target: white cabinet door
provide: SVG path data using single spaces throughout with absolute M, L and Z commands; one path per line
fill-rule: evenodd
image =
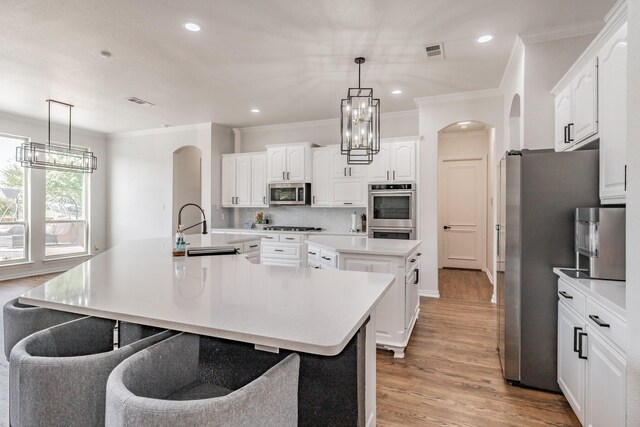
M 599 110 L 600 120 L 599 124 L 600 144 L 600 196 L 602 203 L 625 203 L 626 189 L 627 125 L 627 24 L 625 23 L 603 47 L 598 55 L 599 65 Z
M 571 107 L 571 85 L 569 85 L 555 97 L 555 151 L 564 151 L 573 145 L 569 142 L 567 134 L 567 127 L 571 120 L 571 116 L 572 112 Z
M 328 150 L 330 154 L 330 166 L 329 175 L 331 179 L 337 179 L 344 178 L 348 177 L 348 166 L 346 156 L 342 154 L 339 147 L 329 147 Z
M 366 183 L 362 180 L 346 179 L 332 179 L 330 182 L 330 198 L 333 206 L 356 207 L 366 207 L 367 195 Z
M 585 327 L 584 323 L 563 304 L 559 302 L 558 307 L 557 361 L 557 376 L 558 382 L 564 394 L 580 421 L 584 424 L 585 410 L 586 378 L 586 361 L 579 358 L 576 349 L 578 332 L 584 332 Z
M 286 147 L 286 177 L 287 181 L 296 182 L 305 182 L 306 174 L 306 147 L 301 146 L 299 147 Z
M 261 207 L 262 206 L 267 206 L 267 157 L 265 153 L 261 155 L 255 155 L 251 156 L 251 167 L 252 171 L 251 176 L 251 206 Z
M 416 269 L 416 276 L 409 276 L 409 281 L 405 285 L 405 324 L 406 328 L 409 328 L 417 312 L 419 304 L 419 271 L 420 270 Z
M 287 147 L 278 147 L 276 148 L 269 148 L 267 151 L 267 160 L 268 182 L 283 182 L 286 180 L 287 154 Z
M 312 191 L 312 206 L 329 206 L 330 202 L 329 195 L 329 186 L 330 158 L 331 160 L 330 150 L 323 148 L 313 150 L 313 178 L 311 187 Z
M 598 132 L 598 81 L 597 76 L 598 70 L 597 66 L 598 62 L 597 57 L 591 61 L 576 75 L 572 81 L 572 97 L 573 119 L 569 131 L 569 140 L 574 143 L 578 143 Z
M 233 156 L 223 156 L 222 161 L 221 179 L 222 183 L 221 195 L 222 197 L 222 206 L 227 207 L 231 207 L 234 205 L 236 184 L 236 158 Z
M 415 142 L 402 142 L 400 143 L 393 143 L 391 157 L 391 179 L 395 181 L 415 181 L 416 177 L 416 151 Z
M 391 180 L 391 143 L 381 143 L 381 148 L 378 154 L 374 155 L 372 164 L 369 167 L 370 174 L 369 179 L 372 182 L 382 182 Z
M 626 420 L 626 362 L 623 358 L 588 327 L 588 337 L 583 340 L 588 340 L 587 387 L 586 410 L 586 426 L 593 427 L 624 427 Z
M 236 157 L 236 193 L 235 206 L 251 206 L 251 186 L 252 182 L 251 177 L 251 169 L 252 165 L 251 156 L 245 155 Z

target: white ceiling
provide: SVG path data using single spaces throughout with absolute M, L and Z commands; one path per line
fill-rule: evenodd
M 355 56 L 367 57 L 362 72 L 363 87 L 373 87 L 385 112 L 415 109 L 413 98 L 498 87 L 516 34 L 526 34 L 601 21 L 616 0 L 180 0 L 2 0 L 0 21 L 0 110 L 45 119 L 47 97 L 76 104 L 73 125 L 104 132 L 114 132 L 211 121 L 233 127 L 337 118 L 339 101 L 345 95 L 348 87 L 357 85 L 357 66 L 352 62 Z M 446 60 L 442 62 L 425 62 L 424 45 L 444 41 Z M 473 40 L 485 32 L 495 34 L 494 42 L 478 46 Z M 190 20 L 203 26 L 199 33 L 187 32 L 181 25 Z M 156 106 L 140 106 L 124 100 L 131 95 L 152 102 Z M 107 49 L 114 55 L 106 60 L 98 52 Z M 391 89 L 403 89 L 402 95 L 391 95 Z M 261 108 L 261 114 L 250 113 L 252 107 Z

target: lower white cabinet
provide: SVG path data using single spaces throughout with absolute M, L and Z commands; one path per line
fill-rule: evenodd
M 273 234 L 267 235 L 262 239 L 260 257 L 261 264 L 268 265 L 295 267 L 303 267 L 305 258 L 304 255 L 304 242 L 306 236 L 301 234 L 287 233 L 289 234 Z
M 577 288 L 560 278 L 559 283 L 558 324 L 558 368 L 557 372 L 559 386 L 582 424 L 591 427 L 625 427 L 626 383 L 626 360 L 624 344 L 619 338 L 626 331 L 626 321 Z M 577 297 L 584 300 L 584 305 L 574 306 L 569 305 Z
M 307 248 L 307 265 L 309 268 L 322 269 L 338 269 L 338 254 L 332 251 L 309 244 Z

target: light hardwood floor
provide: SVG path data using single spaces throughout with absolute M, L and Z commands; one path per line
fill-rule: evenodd
M 391 352 L 377 350 L 377 406 L 378 426 L 388 427 L 413 426 L 519 426 L 580 426 L 579 422 L 562 395 L 548 393 L 509 386 L 502 379 L 495 342 L 496 314 L 495 305 L 486 302 L 448 298 L 438 299 L 422 298 L 420 315 L 404 359 L 394 359 Z M 5 302 L 56 275 L 0 282 L 0 304 Z M 0 372 L 0 425 L 5 425 L 8 418 L 7 403 L 7 364 L 1 356 Z M 475 286 L 466 274 L 456 274 L 459 270 L 447 271 L 449 283 L 456 282 L 451 289 L 462 289 L 461 295 L 471 298 L 475 291 L 464 290 L 464 286 Z
M 438 278 L 440 298 L 447 299 L 451 298 L 457 300 L 490 302 L 493 294 L 493 286 L 489 280 L 485 272 L 477 270 L 451 269 L 444 268 L 439 270 Z

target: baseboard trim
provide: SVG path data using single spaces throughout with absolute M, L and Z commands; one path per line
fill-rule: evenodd
M 487 268 L 484 269 L 484 270 L 491 284 L 493 285 L 494 283 L 493 277 L 490 270 Z
M 436 298 L 440 298 L 440 294 L 439 291 L 426 290 L 422 290 L 422 288 L 419 292 L 419 296 L 421 297 Z
M 491 299 L 491 303 L 495 304 L 497 303 L 497 299 L 495 294 L 493 294 Z

